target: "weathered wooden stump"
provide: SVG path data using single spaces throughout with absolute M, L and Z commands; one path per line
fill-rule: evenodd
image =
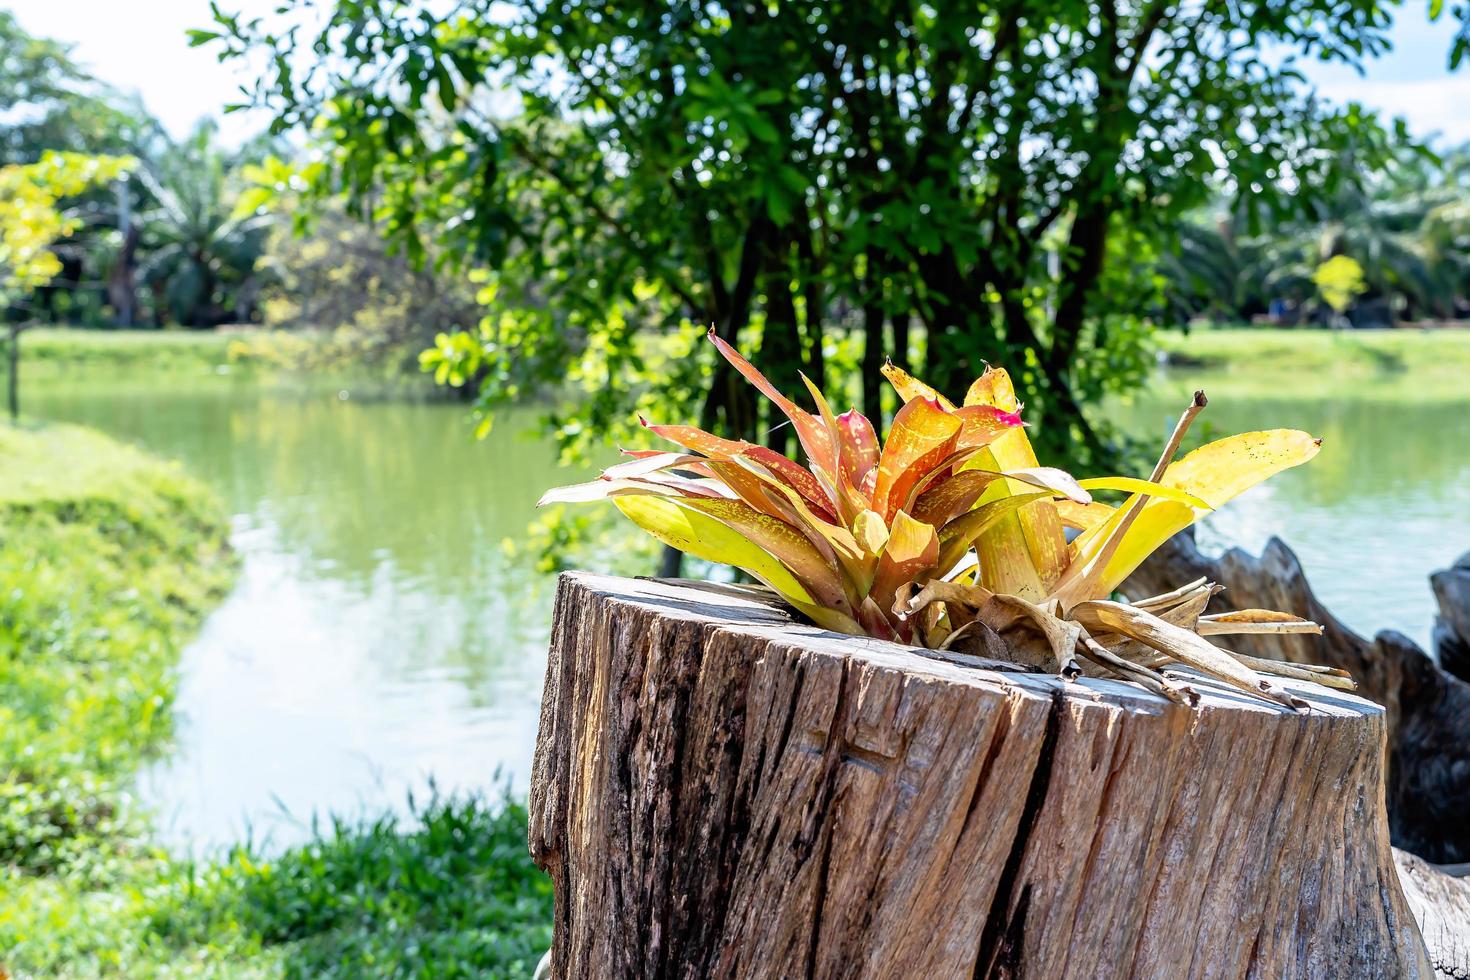
M 569 574 L 558 595 L 531 799 L 531 851 L 556 883 L 554 977 L 1428 977 L 1434 974 L 1398 879 L 1388 839 L 1383 782 L 1384 713 L 1369 701 L 1307 685 L 1293 686 L 1313 707 L 1300 714 L 1195 678 L 1203 703 L 1189 710 L 1122 683 L 1004 672 L 999 664 L 831 634 L 796 623 L 755 589 Z

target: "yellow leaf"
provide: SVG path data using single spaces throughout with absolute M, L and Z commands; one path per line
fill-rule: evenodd
M 1068 553 L 1064 528 L 1051 499 L 1039 499 L 996 522 L 975 542 L 980 561 L 982 584 L 994 591 L 1037 601 L 1050 590 L 1067 569 Z M 1038 467 L 1038 461 L 1024 428 L 1018 427 L 997 436 L 965 469 L 1020 470 Z M 1007 371 L 989 367 L 966 394 L 965 407 L 989 406 L 1008 413 L 1018 413 L 1021 408 Z M 1014 480 L 1005 483 L 1006 495 L 1030 494 L 1028 486 Z
M 1092 478 L 1079 481 L 1079 485 L 1086 490 L 1111 490 L 1148 495 L 1156 498 L 1173 500 L 1187 504 L 1198 509 L 1209 510 L 1212 506 L 1200 498 L 1182 489 L 1162 483 L 1157 483 L 1142 479 L 1120 476 Z
M 902 399 L 906 403 L 918 398 L 927 398 L 938 402 L 940 406 L 949 411 L 953 411 L 956 405 L 932 387 L 920 381 L 901 368 L 889 361 L 880 369 Z
M 1195 507 L 1180 500 L 1151 495 L 1102 569 L 1089 566 L 1104 552 L 1109 538 L 1118 529 L 1128 508 L 1141 495 L 1135 494 L 1102 524 L 1078 537 L 1072 544 L 1071 592 L 1078 593 L 1078 581 L 1087 583 L 1072 600 L 1107 597 L 1151 554 L 1174 534 L 1190 525 L 1197 517 L 1221 505 L 1277 473 L 1310 460 L 1318 453 L 1321 441 L 1300 430 L 1281 429 L 1244 433 L 1209 443 L 1170 465 L 1158 483 L 1196 497 L 1207 507 Z
M 774 590 L 792 605 L 825 629 L 861 636 L 863 631 L 854 619 L 837 610 L 818 605 L 810 593 L 783 563 L 717 519 L 685 508 L 669 499 L 652 496 L 626 496 L 613 499 L 613 504 L 638 526 L 662 542 L 702 560 L 731 565 L 744 570 Z

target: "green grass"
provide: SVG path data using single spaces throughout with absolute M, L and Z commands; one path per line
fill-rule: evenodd
M 104 330 L 57 327 L 38 327 L 25 331 L 21 338 L 22 381 L 102 368 L 147 368 L 170 374 L 210 374 L 230 364 L 229 346 L 239 333 L 211 331 L 155 330 Z
M 0 740 L 0 975 L 74 977 L 221 977 L 526 976 L 550 940 L 551 886 L 526 853 L 526 811 L 512 801 L 429 800 L 404 824 L 388 818 L 360 825 L 336 823 L 311 843 L 270 857 L 246 846 L 205 864 L 180 863 L 149 844 L 147 815 L 131 802 L 130 784 L 142 762 L 168 748 L 178 648 L 233 579 L 223 511 L 211 493 L 180 470 L 88 430 L 60 425 L 26 428 L 0 427 Z
M 1409 375 L 1436 380 L 1458 376 L 1461 380 L 1470 365 L 1470 329 L 1396 329 L 1392 331 L 1321 331 L 1317 329 L 1242 328 L 1236 329 L 1195 329 L 1189 332 L 1161 331 L 1157 342 L 1175 366 L 1204 372 L 1247 373 L 1274 375 L 1318 375 L 1326 372 L 1338 378 L 1378 378 L 1395 375 Z

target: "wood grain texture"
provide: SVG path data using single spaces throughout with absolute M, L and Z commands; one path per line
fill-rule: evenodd
M 1203 576 L 1227 587 L 1211 601 L 1209 612 L 1255 607 L 1281 610 L 1325 625 L 1324 636 L 1228 637 L 1230 647 L 1242 653 L 1300 663 L 1316 663 L 1347 669 L 1359 683 L 1359 695 L 1385 706 L 1388 743 L 1387 802 L 1393 844 L 1441 865 L 1470 861 L 1470 683 L 1444 671 L 1410 639 L 1395 631 L 1382 631 L 1371 642 L 1346 627 L 1315 596 L 1294 553 L 1278 539 L 1272 539 L 1259 558 L 1235 548 L 1212 560 L 1197 551 L 1191 534 L 1178 534 L 1146 561 L 1125 585 L 1125 593 L 1143 595 Z M 1459 580 L 1440 573 L 1441 610 L 1453 609 L 1445 600 Z
M 1001 672 L 996 664 L 837 635 L 798 624 L 754 589 L 619 579 L 573 573 L 560 581 L 530 804 L 532 853 L 556 884 L 552 977 L 588 977 L 1433 977 L 1432 968 L 1398 882 L 1383 804 L 1384 711 L 1351 695 L 1292 684 L 1313 709 L 1299 714 L 1191 676 L 1204 700 L 1194 711 L 1122 683 Z

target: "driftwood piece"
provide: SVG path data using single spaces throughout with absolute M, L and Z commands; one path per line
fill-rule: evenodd
M 1435 656 L 1441 668 L 1462 680 L 1470 681 L 1470 553 L 1465 553 L 1448 569 L 1436 572 L 1429 577 L 1439 608 L 1433 631 L 1432 640 Z
M 552 977 L 611 977 L 1432 977 L 1432 968 L 1398 881 L 1383 811 L 1383 709 L 1348 694 L 1286 681 L 1312 707 L 1297 713 L 1191 674 L 1201 705 L 1192 709 L 1120 682 L 998 672 L 988 662 L 833 634 L 797 624 L 758 590 L 568 574 L 559 586 L 530 803 L 532 854 L 555 881 L 556 911 Z
M 1463 980 L 1470 980 L 1470 880 L 1463 876 L 1467 869 L 1461 865 L 1454 876 L 1412 854 L 1395 849 L 1394 855 L 1404 893 L 1420 927 L 1434 968 L 1439 976 Z
M 1297 663 L 1314 663 L 1347 669 L 1359 683 L 1359 694 L 1387 708 L 1388 751 L 1387 802 L 1393 844 L 1439 864 L 1470 861 L 1470 684 L 1439 669 L 1415 643 L 1396 631 L 1382 631 L 1370 642 L 1343 625 L 1314 595 L 1296 556 L 1279 539 L 1272 539 L 1258 559 L 1236 548 L 1213 560 L 1202 555 L 1188 533 L 1177 535 L 1139 568 L 1124 586 L 1125 593 L 1147 595 L 1164 586 L 1204 576 L 1227 587 L 1211 602 L 1211 612 L 1258 606 L 1280 610 L 1323 624 L 1323 636 L 1229 637 L 1229 647 L 1242 653 Z

